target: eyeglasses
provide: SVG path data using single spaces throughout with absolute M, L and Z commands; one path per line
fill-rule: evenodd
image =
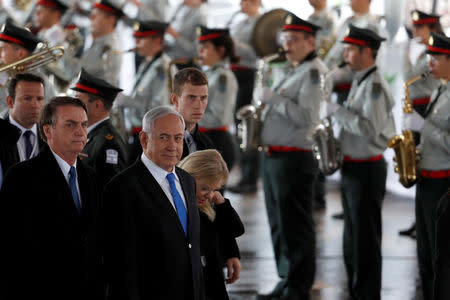
M 431 54 L 427 54 L 427 62 L 436 63 L 437 61 L 437 57 Z
M 300 40 L 300 38 L 290 35 L 286 34 L 280 37 L 280 41 L 283 43 L 287 42 L 291 42 L 294 43 Z

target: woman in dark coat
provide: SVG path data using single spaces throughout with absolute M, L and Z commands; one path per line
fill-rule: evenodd
M 221 187 L 228 177 L 228 170 L 225 162 L 218 151 L 210 149 L 192 153 L 179 163 L 179 167 L 186 171 L 195 178 L 196 184 L 196 195 L 200 216 L 201 254 L 206 296 L 208 300 L 228 300 L 229 298 L 226 290 L 225 283 L 229 284 L 234 282 L 238 279 L 241 268 L 239 260 L 239 250 L 237 246 L 235 238 L 244 233 L 244 227 L 238 215 L 231 205 L 228 199 L 223 198 L 219 191 Z M 224 277 L 223 267 L 226 263 L 227 269 L 227 278 Z

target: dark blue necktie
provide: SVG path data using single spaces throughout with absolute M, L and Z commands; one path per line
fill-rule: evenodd
M 26 160 L 28 160 L 30 158 L 33 148 L 30 137 L 32 133 L 30 130 L 26 130 L 23 134 L 23 135 L 25 139 L 25 146 Z
M 182 199 L 176 188 L 174 180 L 174 175 L 173 173 L 169 173 L 166 177 L 168 181 L 170 186 L 171 192 L 174 202 L 178 215 L 179 218 L 186 235 L 187 235 L 187 213 Z
M 78 212 L 80 213 L 81 211 L 81 204 L 79 198 L 76 182 L 77 182 L 76 168 L 73 166 L 70 167 L 69 176 L 69 183 L 73 199 Z

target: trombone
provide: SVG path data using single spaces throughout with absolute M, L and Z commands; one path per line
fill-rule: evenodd
M 59 59 L 64 55 L 64 46 L 56 46 L 49 48 L 46 46 L 44 46 L 42 51 L 10 64 L 0 67 L 0 72 L 7 72 L 11 74 L 25 73 L 42 66 L 46 65 Z

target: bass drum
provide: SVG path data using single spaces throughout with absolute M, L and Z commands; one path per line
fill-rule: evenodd
M 260 58 L 276 53 L 281 53 L 280 49 L 281 47 L 281 36 L 282 28 L 284 24 L 284 19 L 288 11 L 281 9 L 275 9 L 265 13 L 259 18 L 254 27 L 252 35 L 252 42 L 251 42 L 256 53 Z M 281 55 L 277 61 L 282 61 L 286 59 Z

